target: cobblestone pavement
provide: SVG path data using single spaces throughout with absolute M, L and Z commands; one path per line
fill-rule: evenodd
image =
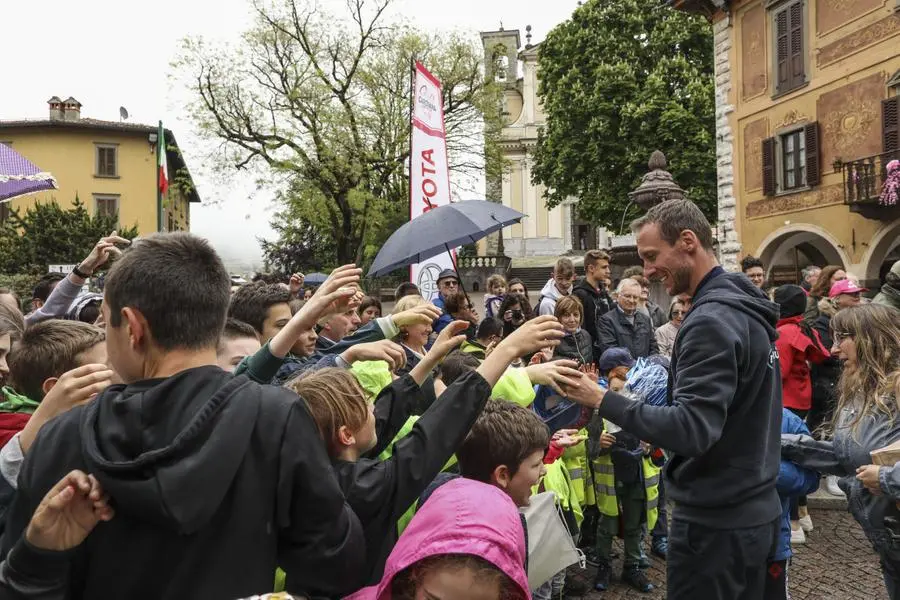
M 888 600 L 877 560 L 857 523 L 847 512 L 839 510 L 824 510 L 810 509 L 814 525 L 814 531 L 808 535 L 807 544 L 795 548 L 795 554 L 789 570 L 789 586 L 792 600 Z M 605 593 L 591 592 L 583 598 L 590 600 L 665 600 L 665 563 L 661 560 L 652 556 L 652 566 L 648 573 L 649 578 L 658 587 L 652 592 L 645 595 L 619 582 L 621 568 L 621 557 L 613 563 L 613 587 Z M 576 572 L 575 577 L 589 584 L 593 582 L 594 570 L 589 567 L 587 571 Z M 617 540 L 616 552 L 622 555 L 621 541 Z

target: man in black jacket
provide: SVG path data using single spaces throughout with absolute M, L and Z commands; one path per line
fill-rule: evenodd
M 667 566 L 667 597 L 671 600 L 757 600 L 763 597 L 768 556 L 774 550 L 781 509 L 775 486 L 780 463 L 781 380 L 778 355 L 775 345 L 778 308 L 742 274 L 725 273 L 714 257 L 710 224 L 694 204 L 685 200 L 670 200 L 655 207 L 632 225 L 647 277 L 661 279 L 670 295 L 692 294 L 694 305 L 682 324 L 672 358 L 667 406 L 651 406 L 589 384 L 585 377 L 569 397 L 591 398 L 603 417 L 651 443 L 675 453 L 665 469 L 667 493 L 676 505 L 671 521 Z
M 117 509 L 117 518 L 98 527 L 71 558 L 69 598 L 173 600 L 187 598 L 235 598 L 271 588 L 276 565 L 290 575 L 291 591 L 338 596 L 355 589 L 362 572 L 365 549 L 361 526 L 340 491 L 316 427 L 306 406 L 290 390 L 255 384 L 243 376 L 235 377 L 216 366 L 216 347 L 229 303 L 230 278 L 217 254 L 206 242 L 185 232 L 154 235 L 135 243 L 112 268 L 106 282 L 103 309 L 110 362 L 126 384 L 110 386 L 90 403 L 72 409 L 42 427 L 23 463 L 4 541 L 6 551 L 17 542 L 42 496 L 65 474 L 75 468 L 95 475 Z
M 638 310 L 641 293 L 641 286 L 635 279 L 622 279 L 617 289 L 617 308 L 602 316 L 598 322 L 599 343 L 601 354 L 609 348 L 618 347 L 626 348 L 635 359 L 660 353 L 655 335 L 655 330 L 649 316 Z
M 615 306 L 607 291 L 604 282 L 610 277 L 609 256 L 606 252 L 599 250 L 592 250 L 585 253 L 584 261 L 585 277 L 574 286 L 573 293 L 581 302 L 583 307 L 583 322 L 582 327 L 592 337 L 593 347 L 592 351 L 595 361 L 599 358 L 602 353 L 598 328 L 598 324 L 601 317 L 612 310 Z

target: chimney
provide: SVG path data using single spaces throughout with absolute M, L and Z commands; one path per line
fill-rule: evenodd
M 63 103 L 61 99 L 57 96 L 53 96 L 48 100 L 49 112 L 49 119 L 52 121 L 59 120 L 63 120 Z
M 63 120 L 68 121 L 78 121 L 80 118 L 80 110 L 82 105 L 75 98 L 70 96 L 69 98 L 64 101 L 63 105 L 64 111 L 63 116 Z

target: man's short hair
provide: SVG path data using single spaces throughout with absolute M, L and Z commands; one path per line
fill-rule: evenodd
M 235 292 L 232 297 L 228 312 L 229 317 L 242 321 L 252 326 L 258 333 L 262 334 L 263 324 L 271 307 L 278 304 L 289 304 L 291 300 L 290 291 L 278 284 L 269 284 L 258 282 L 245 285 Z
M 157 234 L 135 241 L 110 270 L 105 283 L 105 301 L 109 308 L 111 326 L 120 327 L 122 319 L 121 309 L 131 307 L 139 311 L 147 321 L 154 343 L 163 350 L 212 348 L 216 346 L 224 326 L 230 295 L 230 277 L 219 256 L 206 240 L 186 232 Z
M 647 278 L 642 275 L 634 275 L 629 278 L 632 279 L 638 283 L 642 288 L 650 288 L 650 282 Z
M 10 335 L 11 342 L 15 342 L 22 338 L 25 328 L 25 322 L 22 313 L 13 309 L 0 301 L 0 336 L 8 334 Z
M 632 278 L 623 278 L 618 284 L 615 290 L 617 294 L 623 293 L 622 292 L 626 286 L 632 286 L 632 285 L 640 287 L 640 283 L 636 280 Z
M 593 266 L 602 261 L 609 262 L 610 258 L 608 252 L 601 250 L 589 250 L 584 257 L 584 268 L 586 269 L 591 266 Z
M 46 302 L 55 284 L 65 278 L 65 274 L 57 272 L 53 272 L 43 275 L 34 288 L 32 298 Z
M 814 273 L 814 272 L 821 271 L 821 267 L 814 265 L 810 265 L 802 269 L 801 274 L 804 280 Z
M 49 378 L 57 377 L 79 366 L 76 360 L 78 355 L 105 341 L 105 331 L 95 326 L 78 321 L 54 319 L 36 323 L 26 329 L 9 360 L 10 378 L 16 391 L 38 402 L 44 397 L 43 384 Z
M 643 276 L 643 267 L 639 265 L 635 265 L 627 268 L 623 271 L 622 275 L 622 279 L 634 278 L 636 276 Z
M 483 411 L 456 453 L 462 476 L 490 484 L 493 472 L 499 466 L 506 466 L 513 477 L 523 462 L 537 450 L 545 450 L 549 442 L 549 432 L 541 420 L 529 409 L 505 400 L 488 400 Z
M 446 297 L 444 303 L 444 308 L 447 314 L 451 314 L 458 313 L 468 307 L 470 301 L 467 295 L 463 292 L 453 292 Z
M 415 295 L 420 295 L 420 291 L 417 285 L 411 282 L 402 282 L 397 288 L 395 294 L 395 302 L 406 296 Z
M 495 317 L 487 317 L 479 323 L 476 333 L 476 339 L 487 339 L 493 336 L 503 336 L 504 326 L 503 321 Z
M 711 226 L 697 205 L 687 199 L 672 199 L 663 202 L 653 207 L 643 216 L 633 221 L 631 225 L 632 231 L 636 233 L 645 226 L 655 223 L 659 229 L 660 235 L 667 244 L 674 245 L 680 237 L 683 231 L 690 230 L 695 234 L 703 249 L 709 251 L 713 251 L 713 242 Z
M 554 276 L 574 276 L 575 272 L 574 265 L 571 259 L 564 257 L 557 258 L 554 268 Z
M 438 367 L 440 380 L 447 386 L 449 386 L 464 374 L 475 370 L 479 367 L 480 361 L 473 355 L 469 353 L 464 353 L 458 350 L 454 350 L 445 357 Z
M 237 319 L 231 318 L 227 318 L 220 340 L 223 341 L 244 338 L 251 338 L 259 340 L 259 335 L 255 329 L 250 325 Z
M 764 266 L 762 262 L 759 258 L 749 255 L 744 257 L 741 261 L 741 270 L 744 274 L 749 270 L 756 267 L 762 268 L 764 270 Z
M 565 315 L 574 313 L 579 315 L 579 322 L 583 322 L 584 314 L 583 306 L 581 300 L 577 297 L 572 295 L 562 297 L 557 301 L 554 314 L 557 319 L 561 319 Z
M 351 371 L 339 368 L 324 368 L 313 373 L 290 380 L 284 385 L 300 396 L 306 403 L 315 421 L 330 456 L 335 458 L 340 450 L 338 430 L 345 425 L 351 432 L 356 433 L 367 423 L 369 410 L 367 395 Z

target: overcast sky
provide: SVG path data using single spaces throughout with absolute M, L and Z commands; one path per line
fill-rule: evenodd
M 55 94 L 63 98 L 74 96 L 83 104 L 81 116 L 118 121 L 120 105 L 128 109 L 131 122 L 153 124 L 160 120 L 175 133 L 204 203 L 191 209 L 192 231 L 209 238 L 228 262 L 259 263 L 260 252 L 257 237 L 272 234 L 268 225 L 273 209 L 269 194 L 257 192 L 252 181 L 236 181 L 231 186 L 220 186 L 202 174 L 201 151 L 181 108 L 185 100 L 179 88 L 168 80 L 180 39 L 191 34 L 232 42 L 251 24 L 248 0 L 162 0 L 140 3 L 117 0 L 45 0 L 39 3 L 3 2 L 3 46 L 8 53 L 0 80 L 0 119 L 47 118 L 47 99 Z M 521 29 L 524 44 L 525 25 L 532 24 L 535 44 L 554 26 L 571 15 L 577 0 L 538 1 L 488 0 L 453 0 L 449 2 L 423 2 L 419 0 L 393 0 L 394 15 L 425 29 L 478 31 L 498 29 L 501 21 L 506 29 Z M 343 0 L 319 0 L 319 6 L 343 6 Z

